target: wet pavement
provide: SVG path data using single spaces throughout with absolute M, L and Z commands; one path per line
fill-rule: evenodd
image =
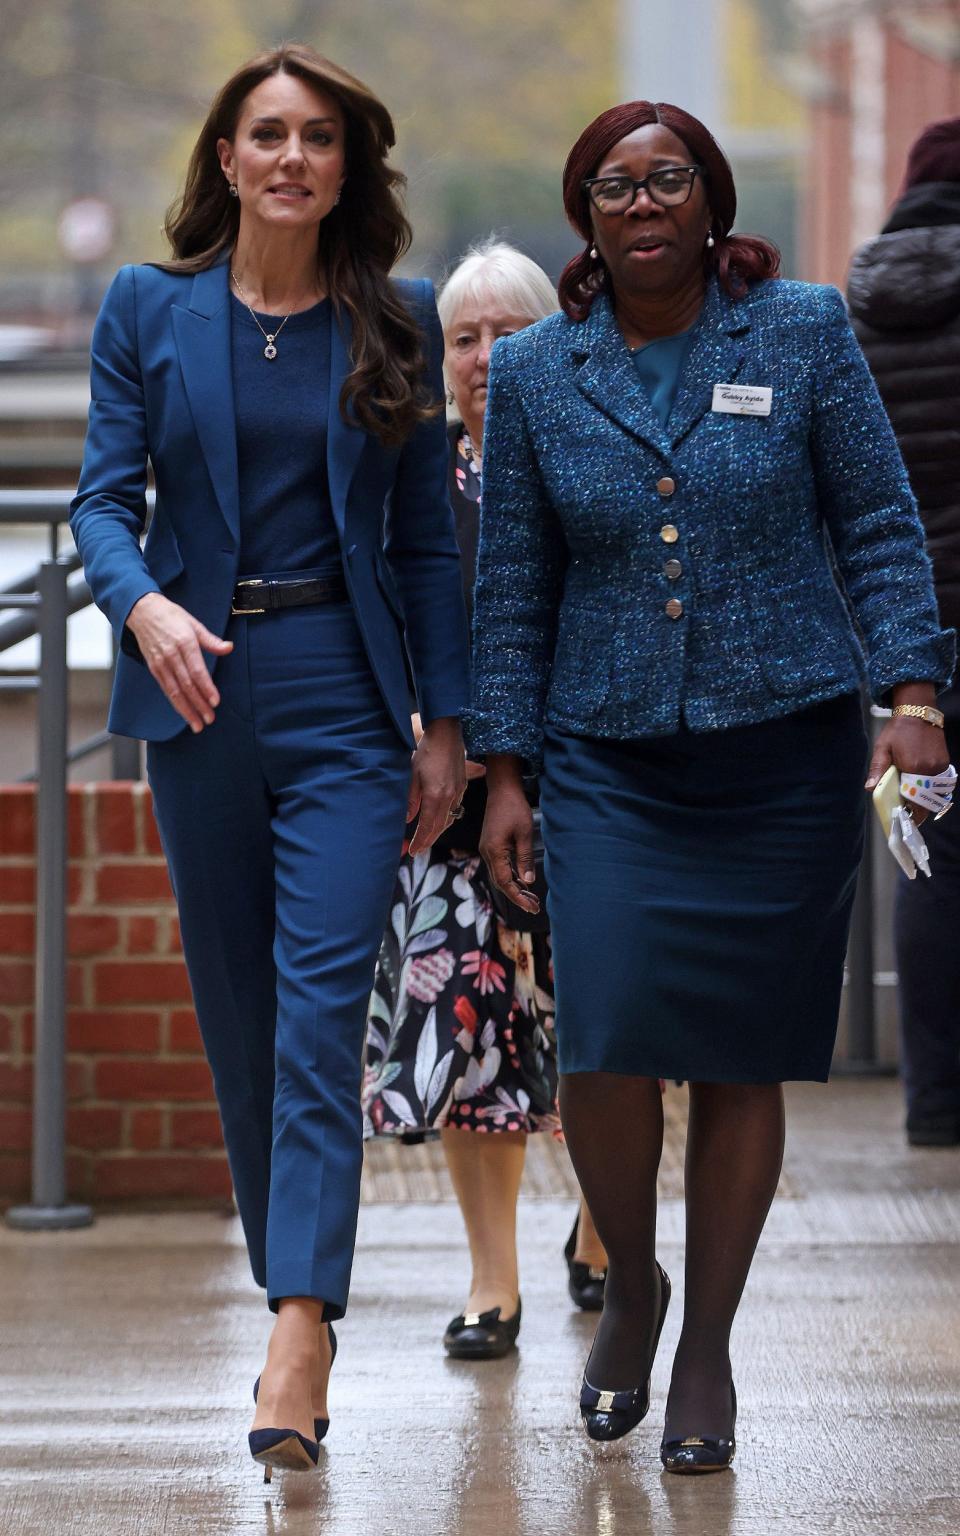
M 595 1321 L 571 1309 L 560 1252 L 573 1212 L 570 1200 L 525 1198 L 519 1210 L 524 1312 L 519 1351 L 500 1363 L 447 1362 L 439 1336 L 461 1299 L 467 1268 L 457 1209 L 450 1202 L 363 1205 L 352 1302 L 331 1387 L 332 1426 L 315 1476 L 276 1473 L 268 1490 L 246 1452 L 251 1383 L 260 1367 L 269 1318 L 250 1280 L 237 1219 L 213 1214 L 105 1217 L 85 1232 L 37 1235 L 0 1231 L 0 1536 L 247 1536 L 366 1536 L 643 1536 L 908 1536 L 960 1536 L 960 1319 L 957 1306 L 960 1235 L 960 1150 L 910 1152 L 903 1143 L 897 1086 L 889 1081 L 791 1088 L 786 1197 L 774 1207 L 738 1322 L 733 1352 L 741 1408 L 736 1471 L 698 1480 L 662 1475 L 657 1456 L 666 1386 L 682 1301 L 682 1204 L 663 1200 L 659 1252 L 676 1288 L 654 1374 L 652 1413 L 633 1435 L 611 1447 L 595 1448 L 579 1429 L 575 1396 Z

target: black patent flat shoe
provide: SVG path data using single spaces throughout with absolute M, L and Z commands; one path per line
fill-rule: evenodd
M 515 1346 L 521 1322 L 521 1302 L 518 1297 L 517 1310 L 510 1318 L 501 1321 L 501 1309 L 497 1307 L 482 1313 L 461 1314 L 451 1320 L 443 1337 L 443 1345 L 449 1357 L 475 1360 L 503 1358 Z
M 720 1471 L 730 1467 L 734 1459 L 736 1444 L 734 1436 L 737 1412 L 737 1404 L 735 1388 L 731 1382 L 731 1390 L 733 1419 L 730 1437 L 696 1436 L 662 1441 L 660 1451 L 661 1460 L 668 1473 L 690 1474 Z
M 960 1145 L 960 1115 L 951 1113 L 935 1115 L 915 1113 L 908 1114 L 906 1124 L 906 1132 L 908 1144 L 914 1147 L 945 1147 Z
M 588 1436 L 595 1441 L 611 1441 L 621 1438 L 637 1426 L 649 1411 L 650 1401 L 650 1374 L 670 1301 L 671 1287 L 669 1278 L 658 1262 L 657 1267 L 660 1278 L 660 1312 L 650 1356 L 650 1365 L 646 1381 L 636 1388 L 617 1391 L 606 1391 L 592 1387 L 584 1374 L 580 1397 L 580 1410 Z
M 315 1439 L 318 1444 L 324 1439 L 329 1429 L 329 1418 L 315 1417 L 314 1422 Z M 333 1325 L 329 1323 L 328 1328 L 331 1347 L 331 1358 L 330 1367 L 331 1371 L 335 1361 L 338 1347 Z M 253 1387 L 253 1398 L 255 1405 L 258 1401 L 260 1376 L 258 1376 Z
M 568 1269 L 568 1292 L 574 1303 L 583 1311 L 601 1311 L 603 1307 L 605 1284 L 607 1272 L 606 1268 L 594 1267 L 574 1259 L 579 1227 L 579 1212 L 564 1249 L 564 1256 Z

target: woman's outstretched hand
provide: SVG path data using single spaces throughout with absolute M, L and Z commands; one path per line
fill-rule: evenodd
M 455 717 L 445 717 L 433 721 L 422 730 L 413 759 L 407 813 L 408 824 L 417 816 L 417 823 L 408 851 L 414 855 L 427 849 L 454 820 L 452 813 L 459 808 L 466 786 L 465 749 L 459 720 Z
M 136 639 L 147 667 L 170 703 L 195 734 L 214 722 L 214 709 L 219 705 L 220 695 L 203 661 L 202 650 L 220 656 L 232 651 L 233 643 L 217 637 L 183 608 L 159 593 L 147 593 L 134 604 L 126 623 Z
M 535 880 L 533 813 L 524 792 L 519 759 L 509 755 L 492 755 L 487 760 L 487 805 L 480 841 L 480 851 L 493 882 L 509 899 L 526 912 L 537 913 L 540 908 L 539 900 L 528 888 Z

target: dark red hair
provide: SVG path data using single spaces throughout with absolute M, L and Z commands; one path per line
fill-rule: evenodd
M 576 322 L 585 319 L 597 294 L 610 289 L 609 274 L 600 259 L 589 256 L 593 240 L 589 201 L 581 182 L 594 175 L 605 155 L 624 137 L 642 126 L 661 124 L 682 140 L 693 162 L 704 168 L 714 247 L 703 252 L 706 275 L 716 274 L 722 288 L 732 298 L 740 298 L 753 283 L 780 275 L 780 253 L 773 243 L 760 237 L 731 235 L 737 203 L 732 171 L 723 151 L 703 123 L 682 109 L 671 104 L 635 101 L 607 109 L 583 131 L 568 155 L 563 174 L 563 201 L 568 220 L 574 229 L 587 243 L 587 248 L 568 263 L 561 276 L 558 287 L 560 303 L 565 313 Z

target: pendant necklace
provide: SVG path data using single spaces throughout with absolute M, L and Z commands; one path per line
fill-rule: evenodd
M 269 360 L 273 361 L 277 357 L 278 351 L 275 342 L 290 316 L 291 312 L 285 315 L 274 333 L 268 333 L 261 324 L 238 281 L 235 273 L 231 268 L 231 276 L 238 294 L 264 338 L 266 342 L 263 355 Z

